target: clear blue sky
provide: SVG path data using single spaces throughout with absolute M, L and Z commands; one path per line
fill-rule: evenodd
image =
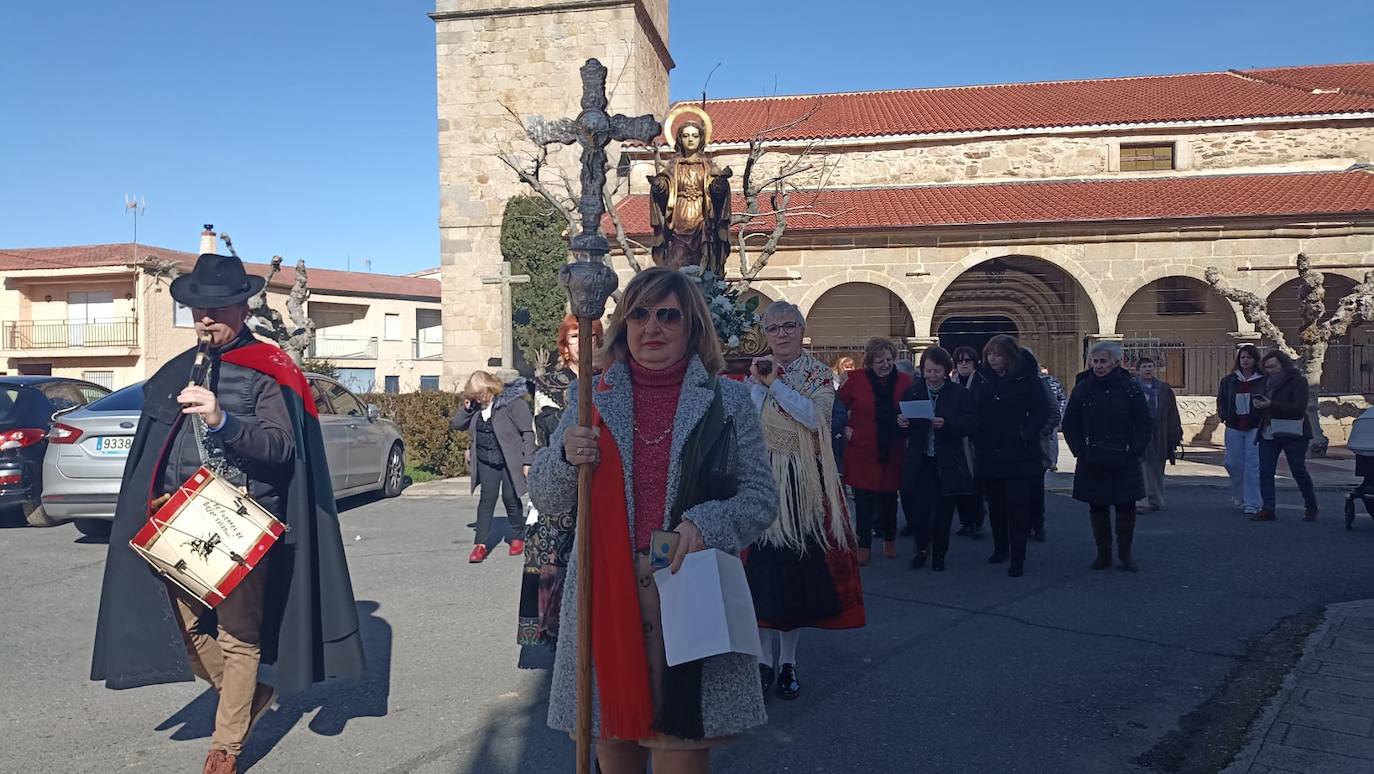
M 194 251 L 200 224 L 208 221 L 231 233 L 245 258 L 264 259 L 274 252 L 339 269 L 371 258 L 373 271 L 406 272 L 437 264 L 437 191 L 432 0 L 239 0 L 217 3 L 182 0 L 10 2 L 3 13 L 0 59 L 0 248 L 128 241 L 133 221 L 121 208 L 125 193 L 139 193 L 149 201 L 139 229 L 140 242 Z M 1241 4 L 1167 0 L 1133 6 L 1096 2 L 928 2 L 924 0 L 754 0 L 672 0 L 671 49 L 679 67 L 672 75 L 673 98 L 695 98 L 716 63 L 709 93 L 719 97 L 1132 75 L 1374 59 L 1374 3 L 1363 0 L 1295 4 L 1263 0 Z

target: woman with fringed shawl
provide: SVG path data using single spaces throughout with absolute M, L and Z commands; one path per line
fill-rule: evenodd
M 763 692 L 766 696 L 777 674 L 776 693 L 781 699 L 796 699 L 801 689 L 796 670 L 796 649 L 801 627 L 840 629 L 863 627 L 865 618 L 855 536 L 849 521 L 844 494 L 830 438 L 829 427 L 835 393 L 830 366 L 801 350 L 806 321 L 795 304 L 775 302 L 764 311 L 763 328 L 773 354 L 756 360 L 751 368 L 750 391 L 759 410 L 773 475 L 779 491 L 779 515 L 767 532 L 751 547 L 746 559 L 746 570 L 754 600 L 762 647 L 759 669 Z

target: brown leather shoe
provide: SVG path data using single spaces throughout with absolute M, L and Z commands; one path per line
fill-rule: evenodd
M 212 749 L 207 757 L 203 774 L 237 774 L 237 757 L 233 756 L 222 750 Z
M 861 547 L 856 550 L 857 558 L 857 563 L 861 566 L 866 566 L 870 563 L 871 553 L 871 549 Z
M 883 551 L 884 557 L 888 559 L 895 559 L 897 555 L 896 541 L 885 540 L 884 542 Z
M 1316 520 L 1318 515 L 1318 509 L 1307 509 L 1303 517 L 1302 516 L 1302 521 L 1311 522 Z
M 1276 512 L 1270 509 L 1262 509 L 1250 517 L 1249 521 L 1260 522 L 1276 521 Z

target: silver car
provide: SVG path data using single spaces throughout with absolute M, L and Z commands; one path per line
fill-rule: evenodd
M 49 444 L 43 463 L 44 486 L 41 505 L 50 524 L 72 521 L 83 534 L 99 537 L 108 536 L 125 464 L 142 408 L 142 383 L 126 387 L 79 409 L 57 416 L 48 436 Z M 320 422 L 335 499 L 376 490 L 388 497 L 399 495 L 404 483 L 404 445 L 397 425 L 379 416 L 376 407 L 364 404 L 340 383 L 319 374 L 307 374 Z

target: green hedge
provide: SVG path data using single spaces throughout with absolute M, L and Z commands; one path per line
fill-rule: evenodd
M 428 391 L 399 394 L 374 393 L 360 396 L 365 402 L 378 406 L 382 415 L 398 425 L 405 445 L 408 465 L 444 477 L 468 475 L 466 455 L 470 437 L 467 432 L 450 431 L 450 421 L 462 404 L 459 393 Z

